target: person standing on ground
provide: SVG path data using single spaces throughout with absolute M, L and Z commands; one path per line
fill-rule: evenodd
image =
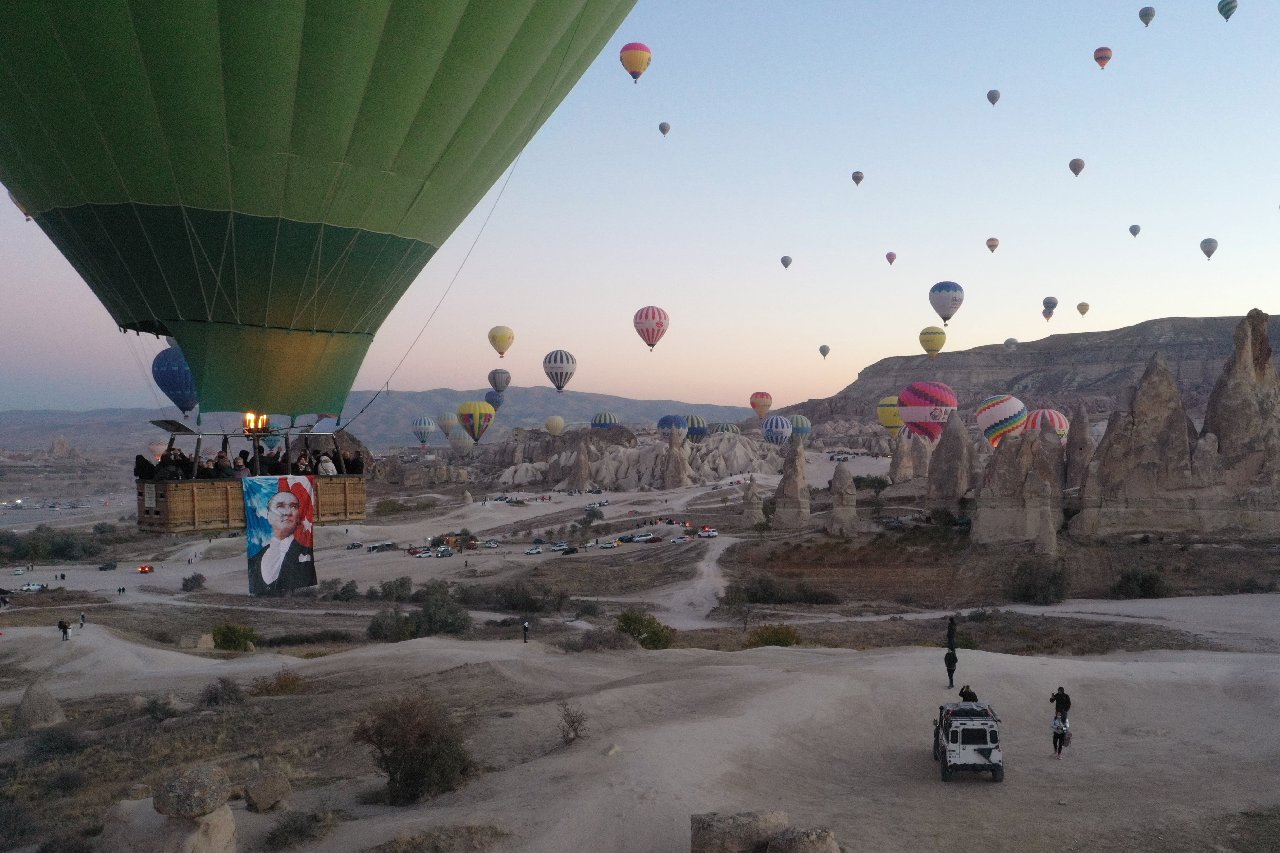
M 79 624 L 81 629 L 85 628 L 86 619 L 86 615 L 84 611 L 80 611 L 79 616 Z
M 524 621 L 522 626 L 523 632 L 523 642 L 526 643 L 528 642 L 529 628 L 529 621 Z
M 978 698 L 976 692 L 972 690 L 970 686 L 966 684 L 959 690 L 959 697 L 962 702 L 977 702 Z
M 1059 712 L 1055 712 L 1054 718 L 1052 722 L 1052 739 L 1053 749 L 1057 759 L 1061 760 L 1062 756 L 1062 750 L 1064 746 L 1068 729 L 1065 717 Z
M 62 640 L 65 641 L 69 640 L 69 632 L 70 624 L 65 620 L 59 620 L 57 627 L 62 632 Z
M 944 657 L 944 661 L 949 681 L 948 688 L 954 688 L 954 675 L 958 660 L 956 653 L 954 649 L 949 649 Z
M 957 626 L 955 616 L 948 617 L 947 635 L 947 648 L 953 652 L 956 648 L 956 638 Z
M 1067 723 L 1069 711 L 1071 707 L 1071 700 L 1068 694 L 1064 690 L 1062 686 L 1059 686 L 1056 693 L 1051 695 L 1050 701 L 1055 707 L 1055 712 L 1060 715 L 1064 723 Z

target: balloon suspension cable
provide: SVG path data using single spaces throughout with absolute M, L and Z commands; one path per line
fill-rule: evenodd
M 390 391 L 389 384 L 416 346 L 457 281 L 484 233 L 516 170 L 524 152 L 523 145 L 519 154 L 515 157 L 499 190 L 474 239 L 437 302 L 427 317 L 420 330 L 384 382 L 365 405 L 354 415 L 347 420 L 347 428 L 366 412 L 384 391 Z M 545 118 L 546 107 L 561 75 L 581 24 L 582 18 L 579 14 L 555 74 L 552 77 L 538 111 L 538 119 L 534 123 L 535 128 L 540 127 Z M 531 134 L 525 145 L 533 138 Z

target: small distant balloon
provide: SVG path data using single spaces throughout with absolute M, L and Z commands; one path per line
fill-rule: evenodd
M 991 237 L 986 240 L 986 245 L 990 252 L 994 253 L 999 246 L 1000 242 L 997 238 Z
M 1078 177 L 1085 167 L 1085 160 L 1076 157 L 1069 162 L 1069 168 L 1073 175 Z
M 919 334 L 918 340 L 922 348 L 929 357 L 936 357 L 945 344 L 946 338 L 946 333 L 942 328 L 935 326 L 931 326 L 923 329 Z
M 1141 231 L 1141 227 L 1136 224 L 1129 226 L 1129 232 L 1133 237 L 1137 237 Z
M 950 281 L 941 281 L 932 286 L 929 293 L 929 300 L 931 305 L 942 320 L 944 325 L 955 315 L 963 303 L 964 295 L 963 289 L 958 283 Z
M 554 415 L 547 418 L 543 425 L 546 431 L 553 436 L 559 436 L 564 430 L 566 425 L 564 418 L 558 415 Z
M 1100 69 L 1104 69 L 1112 57 L 1112 50 L 1108 47 L 1103 46 L 1096 49 L 1093 55 L 1095 62 L 1099 65 Z
M 621 48 L 619 56 L 620 62 L 636 83 L 649 66 L 652 58 L 652 51 L 643 43 L 633 42 L 625 45 Z
M 831 348 L 827 345 L 824 344 L 819 346 L 818 350 L 825 361 L 829 353 Z
M 789 268 L 792 263 L 792 258 L 789 256 L 782 256 L 781 261 L 782 266 L 786 269 Z
M 1206 259 L 1211 259 L 1218 247 L 1218 241 L 1213 238 L 1206 238 L 1200 242 L 1200 248 L 1206 257 Z
M 1155 17 L 1155 7 L 1147 6 L 1140 9 L 1138 15 L 1141 22 L 1147 27 Z
M 854 171 L 851 176 L 853 181 L 856 185 L 860 185 L 864 178 L 864 173 L 860 171 Z
M 1016 350 L 1018 345 L 1018 341 L 1014 338 L 1008 338 L 1004 341 L 1003 345 L 1006 350 L 1011 352 Z
M 1042 299 L 1042 304 L 1044 308 L 1050 311 L 1055 310 L 1058 304 L 1058 299 L 1054 297 L 1050 296 Z
M 752 394 L 749 399 L 749 405 L 755 412 L 758 417 L 763 418 L 768 412 L 772 404 L 772 396 L 767 392 L 759 391 Z
M 558 392 L 562 392 L 564 387 L 572 378 L 576 371 L 577 363 L 575 357 L 569 352 L 562 350 L 556 350 L 549 353 L 544 357 L 543 366 L 544 372 Z
M 1217 6 L 1218 12 L 1221 14 L 1225 21 L 1229 21 L 1231 17 L 1235 12 L 1237 8 L 1237 0 L 1220 0 Z
M 488 331 L 488 339 L 491 345 L 498 353 L 500 358 L 505 357 L 505 352 L 509 350 L 514 341 L 514 333 L 511 328 L 504 326 L 495 326 Z
M 505 401 L 505 395 L 499 391 L 491 390 L 485 393 L 484 401 L 488 403 L 495 411 L 499 410 Z
M 667 136 L 671 129 L 671 125 L 667 122 L 664 121 L 659 124 L 658 128 L 660 132 L 664 137 Z
M 669 328 L 670 321 L 667 312 L 660 307 L 651 305 L 639 309 L 633 317 L 633 326 L 636 332 L 649 347 L 651 352 Z
M 1042 309 L 1042 316 L 1047 323 L 1052 317 L 1054 312 L 1050 309 Z
M 1089 303 L 1085 302 L 1080 302 L 1076 307 L 1078 312 L 1082 317 L 1086 315 L 1089 311 L 1090 307 Z
M 510 372 L 504 369 L 499 368 L 490 371 L 487 378 L 489 383 L 494 391 L 499 392 L 504 392 L 508 387 L 511 381 L 511 376 Z
M 889 265 L 893 265 L 897 258 L 896 252 L 890 252 L 886 253 L 885 257 Z
M 1001 96 L 999 90 L 993 89 L 987 92 L 986 98 L 993 107 L 997 104 Z

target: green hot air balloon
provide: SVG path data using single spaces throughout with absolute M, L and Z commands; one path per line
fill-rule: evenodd
M 634 4 L 634 0 L 543 0 L 508 4 L 481 0 L 275 0 L 266 4 L 236 0 L 98 0 L 92 4 L 15 2 L 0 9 L 0 179 L 82 276 L 120 328 L 175 337 L 191 368 L 203 411 L 338 412 L 379 326 L 418 273 L 571 89 Z

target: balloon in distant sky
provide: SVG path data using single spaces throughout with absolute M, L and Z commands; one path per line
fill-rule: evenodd
M 898 395 L 890 395 L 879 400 L 877 406 L 877 420 L 892 436 L 896 437 L 903 424 L 898 407 Z
M 476 442 L 461 425 L 455 425 L 449 432 L 447 438 L 450 447 L 456 452 L 462 453 L 471 449 Z
M 624 45 L 620 50 L 619 59 L 625 70 L 632 76 L 633 80 L 638 83 L 639 78 L 649 66 L 652 58 L 651 50 L 644 43 L 635 42 Z
M 511 374 L 507 370 L 499 368 L 490 371 L 487 378 L 489 383 L 495 392 L 503 392 L 508 388 L 511 380 Z
M 1229 21 L 1230 17 L 1234 14 L 1237 8 L 1237 0 L 1220 0 L 1217 6 L 1219 12 L 1225 20 Z
M 1129 232 L 1132 236 L 1136 238 L 1139 234 L 1141 230 L 1140 226 L 1136 224 L 1129 226 Z
M 491 390 L 485 393 L 484 400 L 496 411 L 500 409 L 505 400 L 504 393 L 497 391 Z
M 1064 439 L 1068 432 L 1070 424 L 1068 419 L 1062 412 L 1051 409 L 1038 409 L 1029 411 L 1026 428 L 1030 432 L 1037 432 L 1041 431 L 1043 424 L 1047 422 L 1052 427 L 1053 431 L 1060 440 Z
M 687 419 L 680 415 L 664 415 L 658 421 L 657 427 L 660 435 L 667 441 L 682 439 L 687 435 L 689 427 Z
M 577 363 L 575 357 L 570 353 L 564 350 L 556 350 L 549 353 L 544 357 L 543 364 L 544 372 L 558 392 L 562 392 L 564 388 L 572 378 L 576 370 Z
M 554 436 L 558 436 L 563 433 L 566 424 L 564 418 L 558 415 L 554 415 L 548 417 L 544 423 L 544 427 L 548 433 Z
M 779 415 L 772 415 L 764 419 L 761 425 L 761 431 L 766 442 L 776 445 L 783 445 L 790 439 L 793 429 L 791 421 L 786 417 Z
M 792 263 L 792 258 L 789 256 L 782 256 L 781 261 L 782 266 L 786 269 L 789 268 Z
M 435 421 L 429 417 L 424 416 L 413 419 L 412 426 L 413 433 L 420 443 L 424 446 L 436 427 Z
M 1207 238 L 1201 241 L 1200 246 L 1201 251 L 1204 253 L 1207 259 L 1211 259 L 1218 247 L 1218 241 L 1213 238 Z
M 1085 302 L 1081 302 L 1076 306 L 1077 310 L 1082 317 L 1086 315 L 1090 308 L 1089 303 Z
M 669 326 L 669 316 L 664 310 L 656 306 L 647 306 L 638 310 L 633 317 L 633 325 L 636 331 L 642 339 L 649 347 L 651 351 L 666 332 Z
M 458 424 L 458 419 L 455 413 L 451 411 L 446 411 L 439 414 L 436 419 L 437 424 L 442 433 L 447 437 Z
M 1147 6 L 1140 9 L 1138 15 L 1139 19 L 1145 26 L 1149 26 L 1150 22 L 1155 18 L 1155 7 Z
M 1100 69 L 1104 69 L 1112 57 L 1112 50 L 1108 47 L 1100 47 L 1095 50 L 1093 55 L 1095 62 L 1099 65 Z
M 919 343 L 927 354 L 931 357 L 935 357 L 941 350 L 945 344 L 946 338 L 946 333 L 942 328 L 935 326 L 931 326 L 923 329 L 919 334 Z
M 496 414 L 495 409 L 491 404 L 480 400 L 473 400 L 462 403 L 457 411 L 459 426 L 474 440 L 478 442 L 493 420 Z
M 997 238 L 993 237 L 986 240 L 986 245 L 990 252 L 994 253 L 998 247 L 1000 242 Z
M 1042 304 L 1044 308 L 1050 311 L 1055 310 L 1058 304 L 1058 298 L 1050 296 L 1042 299 Z
M 1007 338 L 1004 342 L 1003 347 L 1004 345 L 1005 349 L 1011 352 L 1016 350 L 1018 345 L 1018 341 L 1014 338 Z
M 897 258 L 896 252 L 890 252 L 886 253 L 885 258 L 891 267 Z
M 158 387 L 185 416 L 198 405 L 198 396 L 192 371 L 179 345 L 171 339 L 170 345 L 155 356 L 151 368 L 152 376 Z
M 856 171 L 852 173 L 852 179 L 855 185 L 860 185 L 864 178 L 864 173 L 860 171 Z
M 792 427 L 791 439 L 796 442 L 803 445 L 812 431 L 812 424 L 809 418 L 800 414 L 796 414 L 789 417 Z
M 488 331 L 488 339 L 491 345 L 498 353 L 500 358 L 504 357 L 505 353 L 512 345 L 514 341 L 514 333 L 511 328 L 504 326 L 495 326 Z
M 772 396 L 767 392 L 759 391 L 752 394 L 749 399 L 750 407 L 754 410 L 758 417 L 763 418 L 772 406 Z
M 932 307 L 943 321 L 945 326 L 960 308 L 964 298 L 964 290 L 958 283 L 950 281 L 942 281 L 933 285 L 929 292 L 929 300 Z
M 1045 320 L 1047 322 L 1052 318 L 1054 311 L 1046 308 L 1042 310 L 1042 316 Z
M 987 92 L 986 98 L 993 107 L 997 104 L 1001 96 L 999 90 L 993 89 Z
M 1085 160 L 1076 157 L 1069 162 L 1069 169 L 1074 175 L 1078 177 L 1085 167 Z
M 957 407 L 957 398 L 950 387 L 942 383 L 924 381 L 911 384 L 898 393 L 898 411 L 908 431 L 935 442 L 941 434 L 950 415 Z
M 594 415 L 591 422 L 591 428 L 596 429 L 605 429 L 617 426 L 619 423 L 619 419 L 617 415 L 610 412 L 599 412 Z
M 694 414 L 690 414 L 685 416 L 688 425 L 687 438 L 694 443 L 699 443 L 709 434 L 709 428 L 707 422 L 702 416 Z
M 819 351 L 821 355 L 825 360 L 828 355 L 830 351 L 830 347 L 824 344 L 819 346 Z
M 1021 433 L 1027 425 L 1028 413 L 1027 407 L 1016 397 L 1005 394 L 988 398 L 979 404 L 976 411 L 976 420 L 979 428 L 992 447 L 998 447 L 1001 441 L 1007 437 Z
M 661 133 L 665 138 L 668 134 L 671 129 L 671 125 L 666 121 L 660 123 L 658 127 Z

